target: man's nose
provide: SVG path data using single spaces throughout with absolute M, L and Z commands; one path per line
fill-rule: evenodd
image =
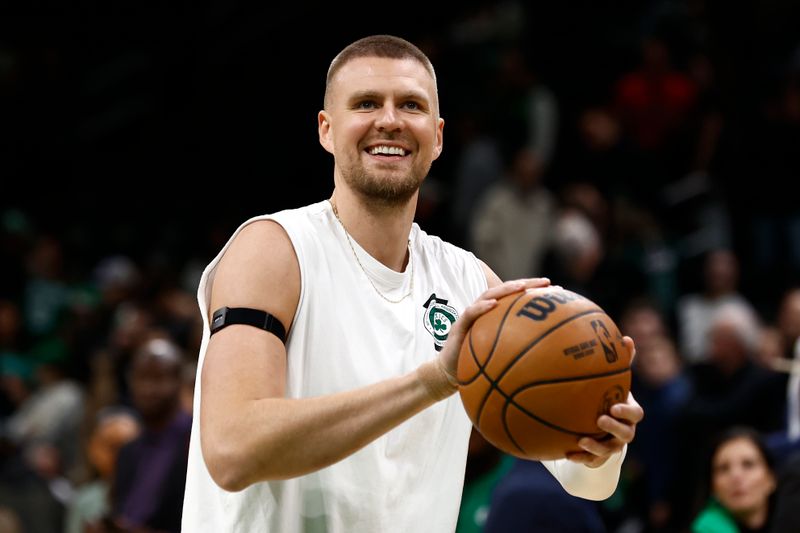
M 402 128 L 402 118 L 398 111 L 394 105 L 384 105 L 378 112 L 379 114 L 375 122 L 375 127 L 382 131 L 395 131 Z

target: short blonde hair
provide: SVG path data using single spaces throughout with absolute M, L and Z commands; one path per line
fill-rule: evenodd
M 362 38 L 352 43 L 339 52 L 332 61 L 327 71 L 324 104 L 326 110 L 329 106 L 329 94 L 332 81 L 337 72 L 347 63 L 352 60 L 365 57 L 373 57 L 397 59 L 414 59 L 423 65 L 432 78 L 437 95 L 437 110 L 438 108 L 438 91 L 435 70 L 428 56 L 415 45 L 408 41 L 396 36 L 382 34 L 384 35 L 374 35 Z

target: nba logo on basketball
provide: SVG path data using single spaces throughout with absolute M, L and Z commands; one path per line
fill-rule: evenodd
M 599 340 L 604 352 L 607 362 L 612 363 L 616 362 L 618 358 L 617 352 L 610 335 L 609 331 L 603 322 L 599 320 L 592 320 L 591 325 Z
M 625 401 L 631 385 L 631 351 L 613 320 L 594 302 L 573 292 L 554 287 L 509 294 L 499 299 L 494 307 L 476 319 L 469 329 L 459 352 L 457 375 L 462 403 L 472 423 L 489 442 L 504 452 L 524 459 L 549 460 L 563 458 L 582 449 L 578 443 L 585 436 L 601 441 L 610 435 L 596 425 L 599 415 L 607 413 L 613 404 Z

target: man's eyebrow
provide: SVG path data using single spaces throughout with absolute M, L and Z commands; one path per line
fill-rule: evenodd
M 381 97 L 380 93 L 373 91 L 358 91 L 350 95 L 349 100 L 352 101 L 362 100 L 369 99 L 380 99 Z
M 366 99 L 379 100 L 384 97 L 384 94 L 376 91 L 366 90 L 364 91 L 358 91 L 353 93 L 349 98 L 350 101 L 366 100 Z M 427 96 L 422 91 L 405 91 L 407 92 L 398 93 L 397 99 L 402 101 L 409 100 L 417 100 L 427 102 L 428 100 Z

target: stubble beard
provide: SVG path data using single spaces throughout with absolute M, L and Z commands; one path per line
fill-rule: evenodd
M 426 168 L 413 167 L 409 173 L 402 176 L 370 173 L 362 165 L 353 165 L 348 168 L 342 169 L 342 174 L 345 181 L 354 191 L 369 202 L 373 207 L 384 208 L 396 208 L 405 206 L 419 189 L 427 174 L 430 169 L 430 165 Z

